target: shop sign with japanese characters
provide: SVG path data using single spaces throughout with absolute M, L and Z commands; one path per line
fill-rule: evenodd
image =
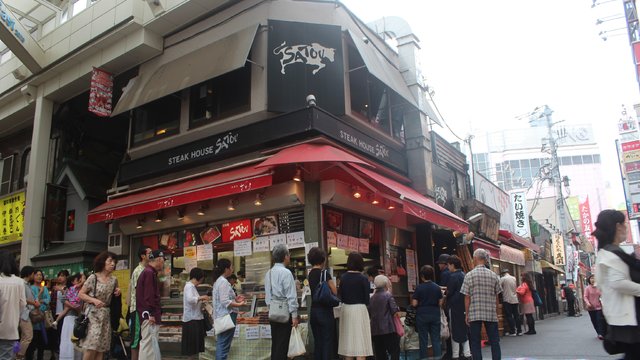
M 528 211 L 527 206 L 526 195 L 524 191 L 518 191 L 510 193 L 511 200 L 512 212 L 514 221 L 515 233 L 520 236 L 526 238 L 531 236 L 529 221 Z
M 22 240 L 24 227 L 23 228 L 25 201 L 25 192 L 19 192 L 0 199 L 0 244 L 9 243 Z

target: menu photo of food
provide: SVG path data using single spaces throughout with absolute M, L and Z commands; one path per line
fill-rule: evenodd
M 326 213 L 326 224 L 327 230 L 336 231 L 336 232 L 340 232 L 342 231 L 342 227 L 343 217 L 342 213 L 332 210 L 327 210 Z
M 170 253 L 173 253 L 178 246 L 178 241 L 177 234 L 176 232 L 173 232 L 169 233 L 163 233 L 160 239 L 160 245 L 162 248 Z
M 188 230 L 184 230 L 183 235 L 183 248 L 186 247 L 194 246 L 198 245 L 197 234 L 192 231 Z
M 210 226 L 212 227 L 205 228 L 200 234 L 202 240 L 204 244 L 210 244 L 214 242 L 216 240 L 221 237 L 221 233 L 217 227 L 218 226 Z
M 253 219 L 253 232 L 255 236 L 261 236 L 274 234 L 278 234 L 278 224 L 277 219 L 275 215 L 271 216 L 265 216 Z

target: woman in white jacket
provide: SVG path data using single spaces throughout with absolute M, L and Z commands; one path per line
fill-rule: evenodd
M 623 259 L 627 255 L 618 245 L 626 240 L 627 234 L 627 226 L 624 214 L 615 210 L 604 210 L 599 214 L 596 224 L 596 230 L 592 233 L 598 240 L 598 247 L 596 275 L 602 291 L 602 303 L 604 316 L 609 326 L 607 339 L 624 344 L 625 354 L 625 359 L 640 359 L 640 312 L 636 305 L 637 299 L 640 295 L 640 284 L 632 281 L 629 266 Z

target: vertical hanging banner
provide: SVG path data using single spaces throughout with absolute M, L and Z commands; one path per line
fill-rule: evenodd
M 514 230 L 516 234 L 522 237 L 526 238 L 531 237 L 531 233 L 526 199 L 526 195 L 524 191 L 519 191 L 510 193 L 512 211 L 514 226 Z
M 589 200 L 588 195 L 585 202 L 581 202 L 579 205 L 580 218 L 583 232 L 585 236 L 592 244 L 597 249 L 596 244 L 593 237 L 591 235 L 592 231 L 593 231 Z
M 553 254 L 553 258 L 554 264 L 559 266 L 566 264 L 565 251 L 564 238 L 559 234 L 553 234 L 552 239 Z
M 94 67 L 92 74 L 90 88 L 89 103 L 88 110 L 93 113 L 99 116 L 106 117 L 110 116 L 112 111 L 113 80 L 113 75 L 103 70 Z

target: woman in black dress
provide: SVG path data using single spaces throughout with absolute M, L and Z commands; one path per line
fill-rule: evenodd
M 456 255 L 452 255 L 447 259 L 448 268 L 450 272 L 450 276 L 447 287 L 446 306 L 449 313 L 452 342 L 452 359 L 458 359 L 460 352 L 460 346 L 462 346 L 462 354 L 464 358 L 471 358 L 470 346 L 468 336 L 468 327 L 465 320 L 465 314 L 464 295 L 459 292 L 464 281 L 464 273 L 461 268 L 461 261 Z

